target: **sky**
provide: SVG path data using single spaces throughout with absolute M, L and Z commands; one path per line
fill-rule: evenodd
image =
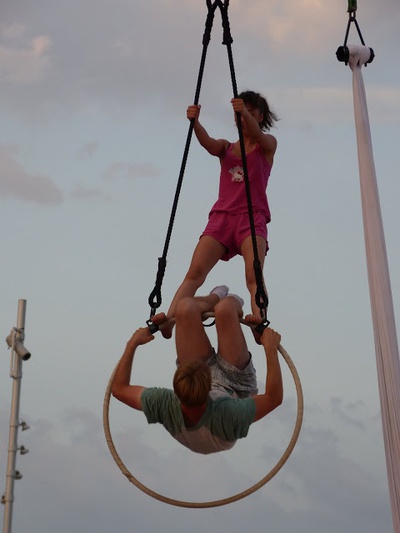
M 154 532 L 177 533 L 216 530 L 223 532 L 262 531 L 308 533 L 390 533 L 392 527 L 365 256 L 350 69 L 335 58 L 336 49 L 343 44 L 348 17 L 347 2 L 314 0 L 231 0 L 229 9 L 237 87 L 263 92 L 280 119 L 272 132 L 278 138 L 278 149 L 268 189 L 272 218 L 269 228 L 270 247 L 264 271 L 270 299 L 269 317 L 298 370 L 304 393 L 304 418 L 299 440 L 286 464 L 267 485 L 240 502 L 212 509 L 184 509 L 148 497 L 121 474 L 108 449 L 102 423 L 103 398 L 111 374 L 132 332 L 150 317 L 148 298 L 154 287 L 158 259 L 162 252 L 188 129 L 186 107 L 193 102 L 202 48 L 207 2 L 198 0 L 93 0 L 56 3 L 49 0 L 2 2 L 0 22 L 0 212 L 1 264 L 0 332 L 4 341 L 0 353 L 0 478 L 5 486 L 11 396 L 10 357 L 5 338 L 16 324 L 18 299 L 26 299 L 25 343 L 33 356 L 23 364 L 20 416 L 31 428 L 18 434 L 18 443 L 30 450 L 15 463 L 24 477 L 14 483 L 13 533 Z M 147 425 L 144 416 L 111 399 L 110 422 L 114 443 L 126 467 L 148 488 L 174 499 L 201 502 L 226 498 L 255 484 L 273 468 L 291 439 L 297 411 L 296 392 L 291 374 L 283 360 L 285 402 L 229 452 L 209 457 L 197 456 L 177 444 L 159 427 Z M 366 44 L 375 50 L 375 60 L 363 70 L 395 311 L 400 316 L 400 252 L 398 241 L 400 74 L 398 67 L 400 8 L 397 0 L 359 0 L 357 18 Z M 183 277 L 218 190 L 218 162 L 192 140 L 169 251 L 160 310 L 165 310 Z M 235 141 L 237 137 L 231 107 L 232 87 L 220 21 L 217 11 L 201 89 L 202 121 L 211 135 Z M 174 343 L 159 336 L 136 355 L 133 369 L 138 383 L 145 386 L 170 386 L 175 364 Z M 245 313 L 250 310 L 241 257 L 216 266 L 203 286 L 205 293 L 221 282 L 245 298 Z M 256 364 L 260 389 L 265 383 L 265 361 L 248 331 L 244 331 Z M 348 44 L 361 42 L 353 26 Z

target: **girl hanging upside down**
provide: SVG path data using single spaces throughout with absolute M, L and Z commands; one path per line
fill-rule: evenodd
M 116 399 L 137 410 L 143 411 L 149 424 L 160 423 L 181 444 L 197 453 L 206 454 L 227 450 L 233 447 L 237 440 L 247 436 L 251 425 L 266 416 L 282 404 L 283 398 L 282 374 L 278 357 L 278 347 L 282 336 L 270 328 L 264 328 L 260 338 L 265 352 L 267 369 L 264 392 L 258 393 L 256 373 L 240 322 L 243 300 L 238 296 L 228 292 L 229 288 L 223 285 L 215 288 L 207 296 L 181 299 L 177 305 L 175 336 L 177 367 L 173 380 L 173 389 L 154 387 L 147 388 L 137 384 L 135 377 L 131 377 L 133 360 L 138 347 L 153 340 L 154 336 L 148 327 L 137 329 L 129 340 L 116 371 L 111 392 Z M 214 311 L 218 346 L 217 353 L 213 348 L 202 321 L 203 313 Z M 169 321 L 163 312 L 153 317 L 154 323 L 162 328 Z
M 200 144 L 212 155 L 220 158 L 221 168 L 218 199 L 210 211 L 208 223 L 194 251 L 189 269 L 182 283 L 175 294 L 167 314 L 168 319 L 174 317 L 177 304 L 182 298 L 195 296 L 197 290 L 204 282 L 209 273 L 219 260 L 227 261 L 236 255 L 242 255 L 244 260 L 246 284 L 251 296 L 252 315 L 245 316 L 247 320 L 262 322 L 261 312 L 255 301 L 257 286 L 253 264 L 254 256 L 240 144 L 239 140 L 233 143 L 223 139 L 213 139 L 199 121 L 201 105 L 190 105 L 187 110 L 187 118 L 194 121 L 194 132 Z M 268 248 L 267 233 L 267 225 L 271 219 L 266 190 L 277 146 L 277 139 L 272 135 L 267 133 L 277 119 L 263 96 L 253 91 L 244 91 L 231 101 L 235 115 L 240 112 L 250 188 L 258 254 L 262 269 Z M 164 337 L 171 338 L 172 326 L 162 330 Z

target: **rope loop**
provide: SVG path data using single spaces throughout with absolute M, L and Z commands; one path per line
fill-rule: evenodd
M 149 296 L 148 302 L 151 308 L 151 317 L 154 316 L 156 309 L 161 305 L 162 301 L 161 290 L 162 282 L 164 277 L 166 266 L 166 259 L 163 255 L 162 257 L 158 258 L 158 271 L 157 271 L 155 287 Z
M 255 296 L 256 305 L 259 307 L 261 316 L 264 324 L 267 320 L 268 297 L 265 292 L 266 291 L 261 291 L 257 290 Z M 269 325 L 269 320 L 268 323 Z
M 207 0 L 208 13 L 207 16 L 205 25 L 205 29 L 202 42 L 203 46 L 208 46 L 209 43 L 211 39 L 211 33 L 213 25 L 215 11 L 217 7 L 218 3 L 218 1 L 211 2 L 211 0 Z
M 220 2 L 220 9 L 222 22 L 223 32 L 223 39 L 222 44 L 226 45 L 234 43 L 233 42 L 233 38 L 232 38 L 230 26 L 228 14 L 229 0 L 224 1 L 226 2 Z
M 269 303 L 267 294 L 264 287 L 264 283 L 261 265 L 259 258 L 254 258 L 254 269 L 256 281 L 257 289 L 255 295 L 255 302 L 260 310 L 261 315 L 263 322 L 267 322 L 267 313 L 268 303 Z

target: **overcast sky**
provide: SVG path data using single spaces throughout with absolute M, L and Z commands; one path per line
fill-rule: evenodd
M 241 502 L 213 509 L 190 510 L 167 505 L 145 495 L 122 475 L 108 450 L 102 423 L 103 396 L 112 371 L 131 333 L 149 318 L 148 297 L 154 286 L 158 258 L 162 252 L 188 129 L 185 109 L 194 99 L 207 8 L 205 0 L 93 0 L 58 3 L 48 0 L 2 2 L 0 21 L 0 209 L 1 265 L 0 332 L 4 340 L 16 323 L 18 299 L 27 299 L 26 344 L 33 356 L 23 366 L 20 416 L 32 429 L 18 434 L 18 443 L 31 450 L 16 459 L 23 479 L 15 483 L 13 533 L 129 532 L 202 533 L 206 531 L 297 533 L 390 533 L 392 529 L 364 246 L 350 69 L 335 58 L 336 49 L 343 44 L 348 17 L 346 1 L 301 0 L 230 0 L 229 13 L 238 88 L 262 91 L 281 120 L 273 131 L 279 142 L 268 191 L 272 216 L 265 275 L 270 298 L 269 318 L 297 367 L 304 391 L 304 422 L 296 448 L 282 470 L 267 485 Z M 148 426 L 143 416 L 112 399 L 110 405 L 111 428 L 117 451 L 134 476 L 151 489 L 174 499 L 201 502 L 226 498 L 257 483 L 278 461 L 291 438 L 296 416 L 296 390 L 284 360 L 285 402 L 230 452 L 203 458 L 184 449 L 159 427 Z M 359 0 L 357 17 L 366 45 L 375 49 L 375 61 L 363 69 L 396 317 L 400 314 L 399 175 L 400 76 L 398 65 L 400 10 L 398 0 Z M 192 141 L 162 289 L 162 310 L 166 309 L 183 276 L 218 189 L 218 162 Z M 216 13 L 200 98 L 203 122 L 213 136 L 237 140 L 231 106 L 232 89 L 219 12 Z M 138 383 L 169 387 L 174 369 L 174 344 L 159 337 L 136 354 L 134 369 Z M 5 489 L 11 393 L 10 354 L 4 341 L 0 361 L 0 474 Z M 217 266 L 204 284 L 205 293 L 222 282 L 246 299 L 245 312 L 250 311 L 241 258 Z M 265 382 L 265 359 L 246 330 L 261 388 Z M 348 43 L 361 42 L 353 25 Z

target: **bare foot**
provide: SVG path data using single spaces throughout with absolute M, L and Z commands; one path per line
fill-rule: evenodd
M 261 337 L 262 333 L 261 333 L 254 328 L 263 324 L 261 317 L 251 314 L 245 316 L 245 322 L 250 326 L 255 340 L 257 344 L 261 345 Z
M 167 339 L 171 338 L 174 324 L 174 322 L 171 318 L 170 320 L 165 313 L 161 312 L 153 316 L 152 319 L 153 324 L 157 325 L 159 328 L 163 337 Z
M 164 323 L 160 328 L 161 334 L 165 339 L 169 339 L 173 336 L 172 335 L 174 324 L 172 321 L 171 321 Z
M 173 319 L 166 317 L 168 316 L 164 313 L 159 313 L 153 317 L 153 322 L 159 326 L 161 333 L 161 334 L 164 338 L 165 339 L 170 339 L 172 336 L 172 331 L 174 328 L 175 321 Z

